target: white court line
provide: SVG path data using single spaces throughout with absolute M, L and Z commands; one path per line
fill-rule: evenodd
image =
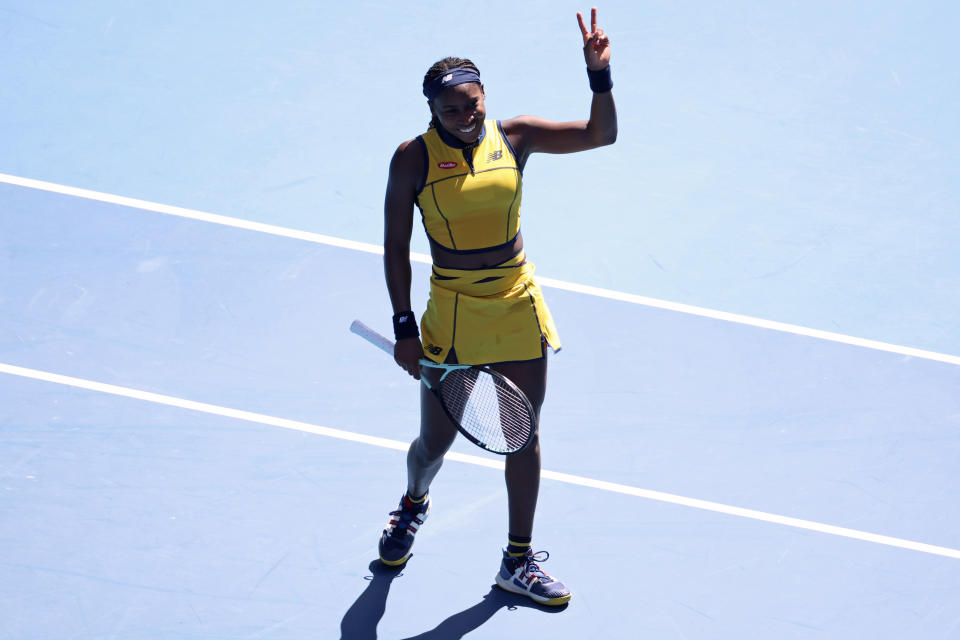
M 538 276 L 537 281 L 540 285 L 593 296 L 782 332 L 960 366 L 960 356 L 946 354 L 779 322 L 652 298 L 644 296 Z M 355 241 L 189 209 L 4 174 L 0 174 L 0 182 L 40 190 L 201 221 L 369 253 L 383 255 L 383 248 L 379 245 Z M 410 255 L 412 261 L 431 264 L 430 256 L 415 252 Z
M 667 503 L 770 523 L 960 560 L 960 550 L 872 533 L 806 520 L 748 509 L 559 472 L 543 470 L 541 476 L 550 480 Z M 38 370 L 0 363 L 0 373 L 53 383 L 225 417 L 401 451 L 407 451 L 409 443 L 215 405 Z M 453 452 L 449 452 L 444 459 L 500 470 L 504 469 L 503 459 L 492 459 Z

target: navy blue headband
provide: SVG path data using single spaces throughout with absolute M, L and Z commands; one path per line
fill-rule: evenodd
M 423 91 L 429 102 L 432 101 L 440 92 L 449 87 L 465 83 L 475 82 L 481 83 L 479 73 L 472 69 L 462 68 L 456 68 L 445 72 L 427 84 Z

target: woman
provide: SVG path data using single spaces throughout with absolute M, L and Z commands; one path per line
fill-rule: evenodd
M 385 274 L 394 314 L 395 361 L 414 378 L 421 379 L 419 359 L 425 356 L 437 362 L 487 364 L 512 380 L 527 394 L 538 416 L 545 396 L 548 346 L 556 352 L 561 346 L 553 321 L 533 277 L 533 265 L 526 261 L 519 225 L 521 173 L 531 153 L 571 153 L 614 143 L 618 123 L 611 91 L 609 38 L 597 26 L 597 10 L 593 7 L 589 31 L 578 11 L 590 86 L 594 90 L 589 120 L 559 123 L 528 115 L 502 121 L 485 119 L 484 89 L 477 69 L 469 59 L 446 58 L 433 65 L 424 78 L 423 89 L 433 116 L 428 132 L 400 145 L 392 158 L 385 200 Z M 496 580 L 499 586 L 550 606 L 569 602 L 570 590 L 538 568 L 547 552 L 533 553 L 530 545 L 540 477 L 540 443 L 536 433 L 530 447 L 505 459 L 509 519 L 508 542 Z M 457 433 L 432 394 L 421 386 L 421 434 L 412 442 L 407 456 L 408 488 L 383 533 L 379 545 L 381 561 L 390 566 L 402 565 L 409 557 L 415 534 L 431 509 L 428 489 Z M 414 204 L 420 209 L 434 264 L 428 305 L 421 322 L 422 341 L 410 303 L 411 266 L 409 256 Z M 436 370 L 424 370 L 423 375 L 434 376 Z

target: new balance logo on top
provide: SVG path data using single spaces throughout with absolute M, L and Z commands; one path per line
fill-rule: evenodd
M 487 158 L 488 162 L 493 162 L 501 159 L 503 155 L 502 150 L 497 150 L 490 153 Z

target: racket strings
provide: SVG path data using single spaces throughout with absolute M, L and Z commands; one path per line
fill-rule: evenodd
M 455 420 L 486 447 L 494 451 L 509 452 L 522 448 L 527 441 L 534 425 L 534 418 L 529 404 L 516 387 L 504 378 L 491 372 L 475 369 L 464 369 L 450 372 L 440 386 L 441 399 Z

